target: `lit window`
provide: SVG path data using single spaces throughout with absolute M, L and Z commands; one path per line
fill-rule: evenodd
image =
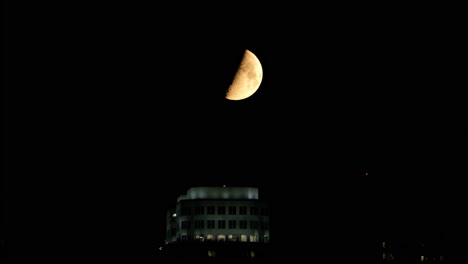
M 242 242 L 248 242 L 248 240 L 247 235 L 241 235 L 240 240 Z
M 195 239 L 201 242 L 204 242 L 204 235 L 202 234 L 197 234 L 196 236 L 195 234 Z
M 249 240 L 250 238 L 250 242 L 258 242 L 257 237 L 256 235 L 250 235 Z

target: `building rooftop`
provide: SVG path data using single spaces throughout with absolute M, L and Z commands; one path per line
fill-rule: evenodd
M 211 199 L 226 200 L 259 200 L 258 188 L 250 187 L 193 187 L 188 190 L 186 195 L 182 195 L 178 197 L 177 202 L 184 200 Z

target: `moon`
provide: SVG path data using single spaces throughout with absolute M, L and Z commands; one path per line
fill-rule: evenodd
M 260 86 L 263 76 L 263 71 L 262 66 L 258 58 L 250 51 L 246 50 L 243 56 L 242 60 L 238 69 L 231 84 L 226 93 L 225 98 L 231 100 L 241 100 L 251 96 L 257 91 Z

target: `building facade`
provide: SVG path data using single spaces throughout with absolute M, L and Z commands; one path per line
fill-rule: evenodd
M 270 239 L 270 208 L 266 202 L 259 200 L 258 188 L 248 187 L 193 187 L 188 190 L 187 194 L 179 196 L 175 207 L 167 211 L 166 218 L 166 244 L 177 242 L 237 242 L 260 243 L 269 243 Z

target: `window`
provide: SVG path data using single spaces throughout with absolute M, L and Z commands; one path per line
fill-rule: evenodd
M 191 215 L 191 208 L 189 207 L 182 207 L 181 210 L 181 215 L 186 216 Z
M 236 213 L 236 206 L 229 206 L 229 214 L 231 215 L 235 215 Z
M 247 206 L 240 206 L 239 209 L 239 214 L 242 215 L 247 215 Z
M 269 211 L 268 208 L 260 208 L 260 215 L 264 216 L 268 216 L 269 215 Z
M 250 215 L 258 215 L 258 208 L 256 207 L 250 207 Z
M 240 220 L 239 223 L 239 228 L 242 229 L 247 229 L 247 221 L 244 220 Z
M 215 221 L 213 220 L 207 220 L 207 228 L 210 229 L 214 229 L 215 227 Z
M 195 210 L 195 215 L 203 215 L 204 213 L 204 207 L 202 206 L 198 206 L 194 208 Z
M 218 214 L 220 215 L 224 215 L 225 213 L 225 206 L 218 206 Z
M 208 206 L 207 209 L 207 214 L 215 214 L 215 207 L 213 206 Z
M 204 220 L 195 220 L 195 223 L 194 221 L 195 228 L 201 229 L 204 228 Z
M 225 221 L 226 220 L 218 220 L 218 228 L 221 229 L 225 229 L 226 228 Z
M 190 229 L 191 224 L 190 221 L 182 221 L 181 224 L 182 225 L 182 229 Z
M 258 242 L 257 237 L 256 235 L 250 235 L 249 239 L 251 243 L 252 242 Z
M 250 228 L 253 229 L 258 229 L 258 222 L 256 221 L 250 221 Z
M 195 236 L 195 240 L 202 242 L 204 242 L 205 238 L 204 240 L 204 235 L 202 234 L 198 234 L 196 235 Z
M 229 223 L 229 229 L 235 229 L 236 227 L 236 220 L 229 220 L 228 225 Z
M 247 235 L 241 235 L 240 241 L 243 242 L 248 242 L 248 240 Z
M 260 222 L 260 229 L 264 230 L 268 230 L 269 228 L 269 223 L 267 222 Z

